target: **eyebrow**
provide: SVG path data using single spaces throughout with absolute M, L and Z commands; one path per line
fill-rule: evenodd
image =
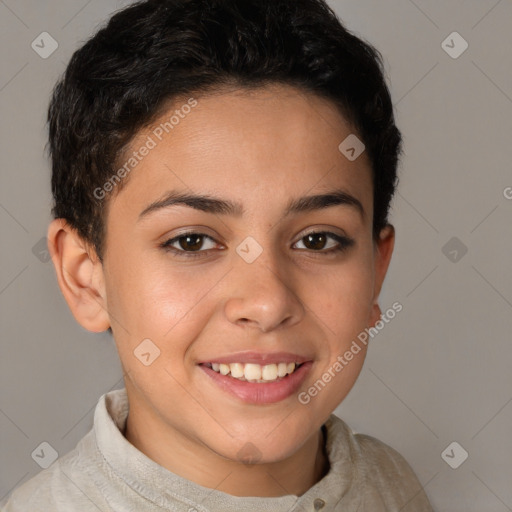
M 171 191 L 165 195 L 163 199 L 153 202 L 142 211 L 139 215 L 139 220 L 156 211 L 178 205 L 185 206 L 208 213 L 214 214 L 229 215 L 238 217 L 243 216 L 244 212 L 243 205 L 239 202 L 218 198 L 208 195 L 201 195 L 176 191 Z M 358 211 L 362 219 L 365 220 L 365 211 L 362 204 L 357 198 L 342 189 L 337 189 L 321 194 L 306 196 L 291 200 L 288 204 L 284 213 L 284 217 L 294 214 L 313 211 L 339 205 L 348 206 Z

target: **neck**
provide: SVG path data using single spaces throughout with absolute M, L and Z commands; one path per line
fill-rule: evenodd
M 291 456 L 286 459 L 271 463 L 255 464 L 245 464 L 223 457 L 202 445 L 174 430 L 170 430 L 156 421 L 148 420 L 147 416 L 141 425 L 135 419 L 143 415 L 129 413 L 124 434 L 128 441 L 147 456 L 170 471 L 199 485 L 240 497 L 254 496 L 263 497 L 275 497 L 287 495 L 301 496 L 326 475 L 329 469 L 329 463 L 325 448 L 325 437 L 321 428 L 316 432 Z

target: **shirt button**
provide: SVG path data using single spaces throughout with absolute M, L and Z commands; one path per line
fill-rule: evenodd
M 313 504 L 314 506 L 314 510 L 317 511 L 321 510 L 325 505 L 325 501 L 321 499 L 317 498 L 318 499 L 315 499 Z

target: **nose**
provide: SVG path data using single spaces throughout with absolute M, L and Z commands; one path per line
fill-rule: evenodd
M 270 253 L 267 249 L 256 261 L 249 263 L 241 259 L 235 262 L 235 267 L 231 272 L 231 285 L 228 292 L 229 297 L 225 304 L 225 315 L 230 322 L 239 326 L 251 326 L 265 332 L 284 327 L 290 327 L 300 322 L 304 316 L 305 310 L 303 304 L 295 291 L 297 287 L 297 283 L 292 274 L 290 267 L 286 268 L 286 262 L 277 263 L 277 259 L 262 255 Z

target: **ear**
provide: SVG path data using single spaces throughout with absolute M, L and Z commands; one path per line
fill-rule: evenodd
M 55 219 L 50 223 L 47 236 L 48 240 L 48 247 L 57 275 L 58 284 L 73 315 L 79 324 L 89 331 L 96 332 L 101 332 L 109 329 L 110 323 L 107 306 L 103 269 L 102 264 L 95 252 L 64 219 Z
M 376 322 L 380 319 L 382 313 L 378 301 L 379 296 L 389 265 L 394 248 L 395 238 L 395 232 L 394 228 L 391 224 L 387 224 L 381 231 L 379 235 L 379 239 L 375 242 L 374 259 L 374 291 L 373 302 L 370 320 L 370 326 L 374 326 Z

